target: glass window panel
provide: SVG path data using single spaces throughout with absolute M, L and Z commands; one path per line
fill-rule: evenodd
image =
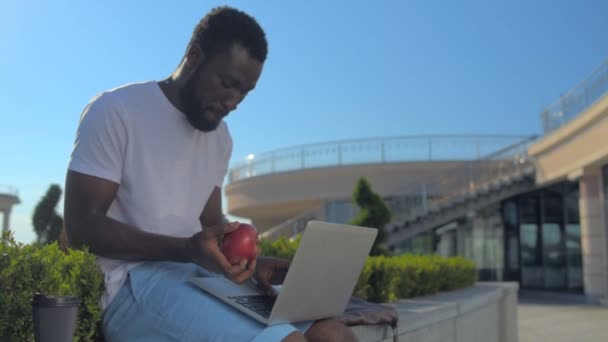
M 538 199 L 535 195 L 534 197 L 530 196 L 531 197 L 525 197 L 520 200 L 521 222 L 524 223 L 538 223 Z
M 513 201 L 506 201 L 503 207 L 503 211 L 504 221 L 506 228 L 509 230 L 515 229 L 515 228 L 517 224 L 517 207 L 515 202 Z
M 434 233 L 425 233 L 417 236 L 412 239 L 412 250 L 414 254 L 433 254 L 433 245 Z
M 544 287 L 548 289 L 561 289 L 566 287 L 566 274 L 565 255 L 563 247 L 563 237 L 559 224 L 551 223 L 545 223 L 542 227 L 542 237 L 544 273 Z
M 538 247 L 538 225 L 534 224 L 522 224 L 520 227 L 520 238 L 521 260 L 521 282 L 523 287 L 543 287 L 542 266 L 537 256 Z
M 554 248 L 561 247 L 561 241 L 562 239 L 560 230 L 558 224 L 543 224 L 543 243 L 544 247 L 549 247 Z
M 493 241 L 494 245 L 495 258 L 494 263 L 496 281 L 503 281 L 503 268 L 505 263 L 504 242 L 504 230 L 498 217 L 496 217 L 497 221 L 493 228 L 494 237 Z
M 517 238 L 514 234 L 509 236 L 508 243 L 508 258 L 509 266 L 508 266 L 510 270 L 515 270 L 519 269 L 519 251 Z
M 580 224 L 568 224 L 566 227 L 566 250 L 568 274 L 568 289 L 572 290 L 581 291 L 583 288 L 582 261 L 581 241 L 580 234 Z
M 328 203 L 326 206 L 326 221 L 334 223 L 345 223 L 353 219 L 357 215 L 358 211 L 358 207 L 349 201 L 342 201 L 338 200 Z
M 473 259 L 472 236 L 472 231 L 471 227 L 468 223 L 464 223 L 462 227 L 458 229 L 458 235 L 459 241 L 458 246 L 459 250 L 458 254 L 464 257 L 469 259 Z
M 545 195 L 543 198 L 543 223 L 561 223 L 563 220 L 563 208 L 561 196 Z
M 566 210 L 566 217 L 567 223 L 573 224 L 577 224 L 580 222 L 579 213 L 579 196 L 577 191 L 576 193 L 572 193 L 567 196 L 565 200 Z

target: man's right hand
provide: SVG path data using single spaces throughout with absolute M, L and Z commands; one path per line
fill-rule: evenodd
M 236 222 L 228 223 L 226 222 L 211 226 L 206 227 L 201 231 L 189 238 L 187 244 L 187 254 L 192 262 L 212 272 L 221 273 L 227 278 L 237 283 L 241 284 L 254 275 L 256 267 L 256 259 L 249 263 L 244 259 L 239 265 L 231 265 L 221 250 L 220 245 L 224 235 L 237 229 L 240 223 Z

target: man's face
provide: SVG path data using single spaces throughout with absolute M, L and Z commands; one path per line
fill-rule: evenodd
M 248 51 L 240 44 L 236 43 L 215 53 L 210 58 L 206 57 L 204 61 L 196 68 L 180 94 L 183 110 L 188 120 L 196 129 L 206 132 L 215 130 L 225 116 L 230 112 L 236 109 L 238 105 L 255 86 L 262 70 L 262 64 L 250 56 Z

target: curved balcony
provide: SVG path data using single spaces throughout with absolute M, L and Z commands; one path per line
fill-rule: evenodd
M 19 204 L 20 202 L 18 190 L 15 187 L 6 185 L 0 185 L 0 211 L 5 210 L 10 210 L 11 205 Z
M 259 154 L 230 168 L 226 196 L 229 214 L 250 218 L 258 228 L 263 231 L 290 218 L 317 207 L 324 208 L 324 204 L 334 200 L 349 199 L 357 179 L 363 176 L 371 181 L 375 191 L 385 197 L 413 194 L 419 195 L 423 184 L 431 184 L 432 180 L 430 176 L 442 170 L 453 172 L 458 169 L 458 177 L 466 178 L 470 172 L 472 163 L 485 156 L 520 142 L 529 137 L 510 135 L 433 135 L 380 138 L 329 142 L 287 148 Z
M 541 119 L 543 123 L 544 134 L 549 134 L 567 124 L 586 110 L 599 102 L 603 96 L 608 95 L 608 58 L 596 68 L 589 76 L 563 95 L 555 102 L 544 109 L 541 114 Z
M 375 164 L 413 162 L 475 160 L 527 138 L 527 136 L 511 135 L 429 135 L 427 136 L 412 136 L 377 138 L 327 142 L 291 147 L 263 153 L 259 155 L 250 155 L 246 161 L 235 163 L 229 171 L 229 183 L 253 177 L 275 173 L 316 168 L 344 166 L 362 164 Z

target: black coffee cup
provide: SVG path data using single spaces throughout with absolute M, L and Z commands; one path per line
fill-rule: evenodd
M 70 296 L 47 296 L 43 294 L 37 293 L 33 296 L 32 304 L 33 312 L 33 318 L 36 342 L 69 342 L 73 340 L 76 327 L 78 311 L 81 302 L 79 298 Z

